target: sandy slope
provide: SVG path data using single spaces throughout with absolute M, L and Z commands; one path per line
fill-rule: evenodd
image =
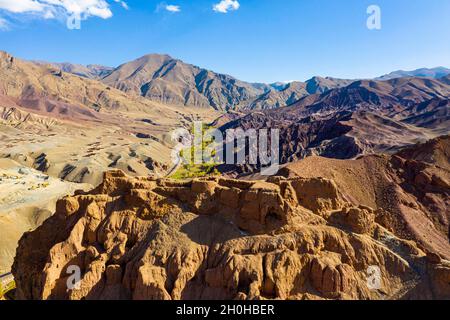
M 0 270 L 8 270 L 12 263 L 18 241 L 24 232 L 32 230 L 38 226 L 54 212 L 56 200 L 66 195 L 71 194 L 78 189 L 90 189 L 89 185 L 81 184 L 83 185 L 65 182 L 55 178 L 52 178 L 37 171 L 20 165 L 12 160 L 0 159 Z

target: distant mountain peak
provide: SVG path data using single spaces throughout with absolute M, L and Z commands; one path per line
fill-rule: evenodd
M 126 92 L 132 92 L 146 98 L 167 104 L 185 106 L 208 107 L 220 110 L 231 110 L 237 108 L 240 104 L 251 100 L 262 94 L 264 90 L 254 85 L 236 79 L 228 75 L 216 73 L 182 61 L 165 54 L 149 54 L 127 63 L 121 65 L 102 80 L 106 84 Z
M 167 54 L 152 53 L 141 56 L 133 61 L 143 61 L 148 60 L 146 61 L 157 60 L 178 60 Z
M 57 63 L 48 62 L 42 61 L 31 61 L 34 63 L 40 65 L 44 65 L 59 69 L 64 72 L 70 73 L 84 78 L 93 79 L 100 79 L 104 77 L 110 73 L 115 68 L 99 65 L 91 64 L 87 65 L 75 64 L 67 62 Z
M 306 81 L 306 90 L 307 90 L 309 94 L 324 93 L 332 89 L 343 87 L 348 85 L 352 83 L 353 81 L 354 80 L 338 79 L 339 78 L 325 77 L 315 76 L 310 79 Z
M 450 74 L 450 69 L 443 67 L 437 67 L 435 68 L 420 68 L 415 70 L 409 71 L 400 70 L 392 72 L 386 75 L 377 78 L 374 80 L 389 80 L 397 78 L 408 77 L 424 77 L 438 79 Z

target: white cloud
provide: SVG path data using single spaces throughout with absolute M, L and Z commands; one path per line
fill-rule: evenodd
M 79 15 L 82 19 L 86 19 L 90 17 L 99 17 L 105 19 L 112 17 L 112 12 L 109 3 L 105 0 L 0 0 L 0 10 L 4 10 L 16 14 L 30 14 L 47 19 L 53 19 L 70 16 L 74 14 Z M 128 7 L 127 2 L 120 0 L 112 0 L 127 9 Z
M 0 31 L 4 31 L 9 30 L 9 26 L 8 22 L 4 19 L 0 17 Z
M 236 0 L 223 0 L 213 6 L 213 10 L 216 12 L 224 13 L 228 13 L 230 11 L 238 10 L 240 7 L 240 3 Z
M 172 13 L 176 13 L 181 12 L 181 8 L 179 5 L 169 4 L 165 3 L 167 2 L 162 2 L 158 4 L 156 8 L 156 12 L 167 11 Z
M 128 4 L 124 1 L 118 0 L 113 0 L 116 2 L 120 4 L 124 9 L 128 10 L 129 8 Z
M 9 11 L 13 13 L 37 12 L 41 12 L 44 11 L 44 7 L 45 7 L 43 3 L 33 0 L 0 0 L 0 9 L 3 9 Z
M 172 12 L 181 12 L 181 7 L 177 5 L 166 5 L 165 8 L 167 11 Z

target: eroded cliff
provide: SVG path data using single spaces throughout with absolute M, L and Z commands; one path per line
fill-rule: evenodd
M 376 222 L 380 212 L 365 206 L 357 206 L 345 200 L 333 181 L 321 178 L 273 178 L 266 182 L 251 182 L 215 178 L 181 182 L 128 177 L 120 171 L 106 173 L 103 184 L 91 192 L 63 199 L 58 202 L 56 213 L 34 232 L 25 234 L 20 243 L 13 269 L 17 284 L 17 298 L 22 299 L 320 299 L 349 299 L 450 298 L 450 263 L 431 251 L 426 253 L 413 241 L 403 240 Z M 70 266 L 79 266 L 82 276 L 80 286 L 71 290 L 67 286 Z M 373 289 L 368 285 L 368 269 L 373 265 L 381 270 L 381 287 Z

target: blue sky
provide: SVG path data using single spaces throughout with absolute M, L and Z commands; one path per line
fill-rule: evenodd
M 0 49 L 22 58 L 29 59 L 115 66 L 148 53 L 166 53 L 190 63 L 216 71 L 229 74 L 246 81 L 267 82 L 294 80 L 305 80 L 315 75 L 349 78 L 365 78 L 377 76 L 399 69 L 415 69 L 421 67 L 450 66 L 450 1 L 442 0 L 238 0 L 239 6 L 225 13 L 214 11 L 213 6 L 222 0 L 169 0 L 165 2 L 149 0 L 125 0 L 126 5 L 117 0 L 108 0 L 108 7 L 103 6 L 101 11 L 90 11 L 90 17 L 82 21 L 81 30 L 68 30 L 64 18 L 67 12 L 63 5 L 44 12 L 27 11 L 23 8 L 13 7 L 10 3 L 49 2 L 49 0 L 0 0 Z M 372 4 L 379 5 L 382 11 L 382 30 L 370 30 L 366 27 L 367 7 Z M 170 7 L 174 13 L 166 10 L 168 4 L 176 7 Z M 93 0 L 100 3 L 107 0 Z M 55 0 L 63 3 L 68 0 Z

